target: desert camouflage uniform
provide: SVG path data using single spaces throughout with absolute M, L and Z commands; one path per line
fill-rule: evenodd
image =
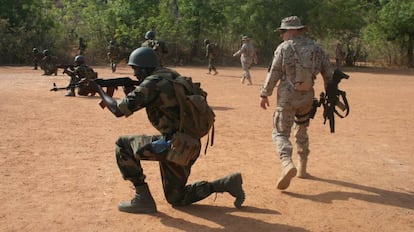
M 277 83 L 279 83 L 277 91 L 277 105 L 273 120 L 273 139 L 275 142 L 281 159 L 285 157 L 291 158 L 292 154 L 292 145 L 289 139 L 292 127 L 294 124 L 296 142 L 298 155 L 302 158 L 306 160 L 310 152 L 309 147 L 309 141 L 307 131 L 309 124 L 309 114 L 312 108 L 314 96 L 314 89 L 307 91 L 295 91 L 293 81 L 295 78 L 295 53 L 292 48 L 292 44 L 296 51 L 300 51 L 302 47 L 311 46 L 315 47 L 313 74 L 314 79 L 318 73 L 321 73 L 324 80 L 325 85 L 332 77 L 333 72 L 327 56 L 323 50 L 312 40 L 304 36 L 298 36 L 290 40 L 284 42 L 279 45 L 275 51 L 273 61 L 270 70 L 267 75 L 265 82 L 261 90 L 261 96 L 270 96 Z
M 244 42 L 241 48 L 237 52 L 232 55 L 236 56 L 240 55 L 240 59 L 242 68 L 244 72 L 242 78 L 242 83 L 244 82 L 244 78 L 248 80 L 249 84 L 252 84 L 250 72 L 250 69 L 253 63 L 256 59 L 256 52 L 254 47 L 252 43 L 251 43 L 249 39 L 248 41 Z
M 141 160 L 145 160 L 158 161 L 160 168 L 164 193 L 167 200 L 171 205 L 178 206 L 188 205 L 192 203 L 208 197 L 212 192 L 209 183 L 205 181 L 201 181 L 186 185 L 192 166 L 198 157 L 198 155 L 186 166 L 181 166 L 166 160 L 166 156 L 168 149 L 160 153 L 155 153 L 151 142 L 162 138 L 166 140 L 171 139 L 173 134 L 178 130 L 179 124 L 179 108 L 176 100 L 172 83 L 164 79 L 156 72 L 144 80 L 134 91 L 127 95 L 124 99 L 118 100 L 118 108 L 123 112 L 126 117 L 130 116 L 135 111 L 145 108 L 150 122 L 162 135 L 135 135 L 121 136 L 116 143 L 116 160 L 124 179 L 132 182 L 136 187 L 145 184 L 145 177 L 141 164 Z M 169 72 L 176 76 L 180 74 L 168 69 L 162 69 L 162 73 Z

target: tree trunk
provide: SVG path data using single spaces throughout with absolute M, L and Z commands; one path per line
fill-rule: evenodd
M 407 50 L 408 66 L 409 67 L 414 67 L 413 58 L 413 48 L 414 38 L 414 34 L 410 34 L 409 36 Z

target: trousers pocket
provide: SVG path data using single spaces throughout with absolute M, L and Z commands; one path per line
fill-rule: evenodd
M 192 137 L 186 134 L 180 132 L 176 132 L 178 133 L 175 133 L 172 139 L 171 147 L 166 157 L 168 161 L 173 162 L 179 165 L 183 166 L 187 166 L 190 162 L 190 161 L 195 160 L 198 156 L 200 152 L 201 146 L 200 140 L 192 138 Z

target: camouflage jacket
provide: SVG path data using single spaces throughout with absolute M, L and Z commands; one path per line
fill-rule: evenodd
M 332 79 L 332 75 L 333 71 L 330 63 L 328 57 L 321 47 L 312 40 L 304 36 L 297 36 L 290 40 L 284 41 L 276 48 L 271 66 L 265 80 L 264 84 L 261 89 L 260 96 L 268 96 L 272 95 L 273 90 L 279 82 L 278 88 L 279 96 L 280 92 L 288 94 L 289 92 L 292 93 L 292 82 L 296 77 L 296 67 L 298 54 L 294 54 L 307 50 L 312 50 L 312 75 L 315 79 L 317 74 L 321 73 L 325 83 Z
M 117 46 L 113 45 L 109 45 L 107 48 L 108 54 L 109 56 L 114 57 L 118 57 L 119 55 L 119 48 Z
M 136 87 L 136 89 L 124 98 L 117 101 L 118 107 L 124 114 L 126 117 L 143 108 L 146 108 L 148 118 L 152 125 L 163 135 L 172 135 L 179 129 L 179 115 L 180 113 L 178 103 L 175 97 L 174 87 L 170 81 L 163 79 L 162 75 L 171 75 L 171 77 L 176 77 L 180 75 L 173 70 L 164 68 L 156 70 L 151 76 L 146 77 L 140 85 Z
M 255 58 L 256 60 L 256 52 L 254 47 L 252 43 L 250 41 L 246 43 L 243 43 L 242 47 L 236 52 L 232 55 L 235 56 L 236 56 L 240 55 L 242 63 L 243 62 L 252 62 Z
M 75 69 L 74 73 L 78 78 L 83 79 L 85 78 L 86 79 L 92 80 L 97 78 L 97 74 L 95 73 L 93 69 L 88 66 L 84 64 L 82 64 Z
M 207 44 L 206 47 L 206 57 L 209 58 L 215 58 L 217 52 L 216 49 L 217 49 L 215 45 L 213 44 Z

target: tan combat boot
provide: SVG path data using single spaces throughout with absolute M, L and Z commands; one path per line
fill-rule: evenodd
M 299 162 L 298 167 L 297 177 L 302 178 L 307 178 L 308 176 L 307 171 L 306 173 L 307 165 L 307 158 L 303 159 L 305 158 L 299 158 Z
M 281 190 L 287 189 L 290 184 L 291 179 L 297 174 L 297 170 L 293 163 L 291 158 L 289 157 L 284 157 L 281 159 L 282 169 L 281 175 L 280 177 L 277 184 L 277 188 Z

